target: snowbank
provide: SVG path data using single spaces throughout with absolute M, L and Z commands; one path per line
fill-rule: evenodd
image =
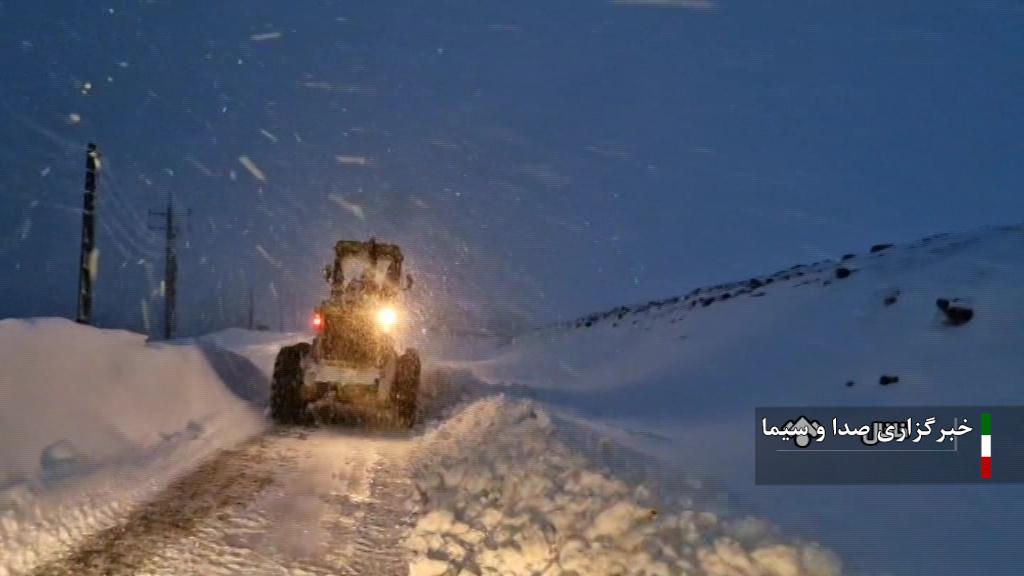
M 423 436 L 422 447 L 430 456 L 415 478 L 425 509 L 404 544 L 416 555 L 410 565 L 411 576 L 528 575 L 651 575 L 702 574 L 708 576 L 832 576 L 841 573 L 839 559 L 816 544 L 782 541 L 768 524 L 754 519 L 724 520 L 713 513 L 692 508 L 692 500 L 677 494 L 672 502 L 662 502 L 646 484 L 629 485 L 607 468 L 596 465 L 558 434 L 547 412 L 533 403 L 494 397 L 474 402 Z
M 272 376 L 274 364 L 277 354 L 281 347 L 303 341 L 311 341 L 314 335 L 300 332 L 286 333 L 248 330 L 237 328 L 230 328 L 202 336 L 196 339 L 196 343 L 202 346 L 211 346 L 237 354 L 248 360 L 269 380 Z
M 230 328 L 186 341 L 197 345 L 204 355 L 206 360 L 232 393 L 260 409 L 266 408 L 270 393 L 270 386 L 276 357 L 281 347 L 299 342 L 312 340 L 312 335 L 301 333 L 280 333 Z
M 199 348 L 190 345 L 148 344 L 142 335 L 121 331 L 96 329 L 61 319 L 8 320 L 0 321 L 0 477 L 0 574 L 19 573 L 48 555 L 67 548 L 84 535 L 110 524 L 118 515 L 212 452 L 258 432 L 264 424 L 260 413 L 230 393 Z

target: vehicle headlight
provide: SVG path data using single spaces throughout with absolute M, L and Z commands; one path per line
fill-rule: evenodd
M 388 306 L 384 306 L 377 310 L 376 315 L 376 321 L 380 329 L 385 332 L 389 332 L 397 323 L 398 319 L 398 313 L 395 308 Z

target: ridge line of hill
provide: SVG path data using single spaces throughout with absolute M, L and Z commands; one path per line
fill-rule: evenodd
M 964 240 L 987 233 L 1024 231 L 1024 223 L 989 226 L 962 231 L 936 233 L 904 244 L 882 243 L 871 245 L 867 253 L 846 253 L 838 259 L 829 258 L 806 264 L 797 264 L 774 273 L 757 275 L 747 279 L 696 288 L 685 294 L 650 300 L 646 302 L 619 306 L 579 316 L 573 319 L 557 321 L 542 325 L 525 332 L 542 332 L 558 329 L 588 328 L 610 319 L 621 320 L 628 316 L 677 305 L 681 303 L 691 310 L 698 306 L 707 307 L 715 303 L 741 296 L 764 297 L 766 288 L 776 283 L 805 278 L 811 274 L 825 272 L 834 269 L 834 280 L 842 280 L 853 274 L 857 269 L 843 264 L 863 258 L 880 258 L 895 251 L 926 246 L 938 240 Z M 833 279 L 810 279 L 797 285 L 819 282 L 823 285 L 831 285 Z

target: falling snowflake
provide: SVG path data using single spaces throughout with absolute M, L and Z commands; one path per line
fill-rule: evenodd
M 239 157 L 239 161 L 250 173 L 253 177 L 262 182 L 267 180 L 264 173 L 251 159 L 244 155 Z

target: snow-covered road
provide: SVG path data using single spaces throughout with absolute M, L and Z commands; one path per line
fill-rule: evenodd
M 233 449 L 223 451 L 169 487 L 117 525 L 91 536 L 69 556 L 41 567 L 34 574 L 243 574 L 407 574 L 409 553 L 399 545 L 410 520 L 415 493 L 408 467 L 414 462 L 409 436 L 353 434 L 335 431 L 276 430 Z
M 683 480 L 668 492 L 655 477 L 647 476 L 635 455 L 548 412 L 536 402 L 494 395 L 461 402 L 439 419 L 408 433 L 307 429 L 275 429 L 213 455 L 109 527 L 86 536 L 65 551 L 18 575 L 241 574 L 267 575 L 554 576 L 563 574 L 661 576 L 698 573 L 707 576 L 839 576 L 839 559 L 818 544 L 784 538 L 766 521 L 713 512 L 699 484 Z

